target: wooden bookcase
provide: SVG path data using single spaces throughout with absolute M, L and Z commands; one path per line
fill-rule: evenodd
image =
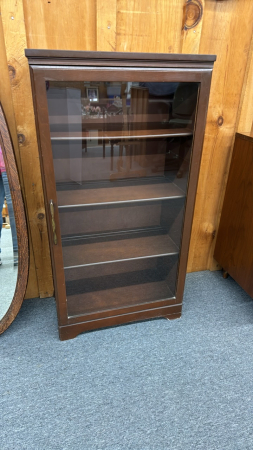
M 215 56 L 203 55 L 184 55 L 36 50 L 26 50 L 30 68 L 44 188 L 49 226 L 60 339 L 69 339 L 83 331 L 156 317 L 178 318 L 181 314 L 188 251 L 212 72 Z
M 230 169 L 222 210 L 215 249 L 214 253 L 214 257 L 223 268 L 225 277 L 227 273 L 253 298 L 253 236 L 251 228 L 253 221 L 253 175 L 252 171 L 253 161 L 253 134 L 248 133 L 236 133 L 234 146 Z

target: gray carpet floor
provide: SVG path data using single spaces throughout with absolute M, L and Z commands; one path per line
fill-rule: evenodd
M 160 319 L 80 334 L 76 339 L 62 342 L 58 340 L 56 311 L 53 299 L 25 301 L 19 315 L 13 324 L 0 338 L 0 450 L 47 450 L 191 450 L 233 450 L 253 450 L 253 302 L 231 278 L 224 280 L 220 272 L 200 272 L 187 275 L 182 319 L 172 321 Z

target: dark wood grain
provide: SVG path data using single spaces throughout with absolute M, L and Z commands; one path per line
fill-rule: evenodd
M 125 259 L 151 257 L 152 255 L 173 254 L 178 254 L 178 247 L 168 235 L 140 237 L 105 242 L 83 243 L 82 239 L 79 244 L 63 247 L 63 255 L 65 268 L 71 266 L 76 266 L 86 264 L 91 264 Z
M 15 218 L 18 246 L 18 271 L 16 287 L 11 305 L 5 315 L 0 321 L 0 334 L 4 332 L 11 324 L 17 315 L 22 304 L 25 293 L 28 277 L 29 257 L 27 228 L 23 201 L 15 159 L 11 140 L 1 103 L 0 106 L 0 143 L 5 163 L 6 171 L 10 188 Z M 7 279 L 4 283 L 8 283 Z
M 91 320 L 86 316 L 87 321 L 81 322 L 79 317 L 78 322 L 70 324 L 66 326 L 59 326 L 59 335 L 61 340 L 65 340 L 74 338 L 80 333 L 84 331 L 93 330 L 106 327 L 115 326 L 121 324 L 128 323 L 150 319 L 155 318 L 160 318 L 164 317 L 171 320 L 181 317 L 182 304 L 174 304 L 170 306 L 166 306 L 158 308 L 147 309 L 143 309 L 139 307 L 139 310 L 133 313 L 119 314 L 120 315 L 109 316 L 106 318 Z
M 236 137 L 240 137 L 241 139 L 248 140 L 251 142 L 252 142 L 253 138 L 253 130 L 252 132 L 246 133 L 236 133 Z
M 232 276 L 251 297 L 253 297 L 253 234 L 252 230 L 253 218 L 253 136 L 248 135 L 236 134 L 235 142 L 233 152 L 226 191 L 224 199 L 221 217 L 214 254 L 214 257 L 227 273 Z
M 70 206 L 95 204 L 104 203 L 102 204 L 118 202 L 131 202 L 139 200 L 162 199 L 177 198 L 181 198 L 185 196 L 185 194 L 176 184 L 163 182 L 155 184 L 149 184 L 137 186 L 122 186 L 118 185 L 114 187 L 109 188 L 85 189 L 85 188 L 77 190 L 62 190 L 57 192 L 58 202 L 59 207 Z
M 137 239 L 104 243 L 104 249 L 101 243 L 87 244 L 80 246 L 62 247 L 62 238 L 60 230 L 60 210 L 55 207 L 55 219 L 58 244 L 54 245 L 51 225 L 49 228 L 56 295 L 59 330 L 61 339 L 69 339 L 86 330 L 155 317 L 175 318 L 180 316 L 181 310 L 192 222 L 205 126 L 214 56 L 204 55 L 189 55 L 137 54 L 97 52 L 63 52 L 43 50 L 27 50 L 26 54 L 29 60 L 33 88 L 44 189 L 47 202 L 47 216 L 50 224 L 49 203 L 51 199 L 57 206 L 57 197 L 59 193 L 56 189 L 53 157 L 52 156 L 51 139 L 46 92 L 46 81 L 55 82 L 75 82 L 82 83 L 86 81 L 127 82 L 192 82 L 199 83 L 199 90 L 196 119 L 189 134 L 193 134 L 192 153 L 183 231 L 179 228 L 181 243 L 179 250 L 180 264 L 173 273 L 173 279 L 176 283 L 176 292 L 175 297 L 157 302 L 146 299 L 146 303 L 139 304 L 136 297 L 136 304 L 127 307 L 117 294 L 114 299 L 118 308 L 81 315 L 82 306 L 79 310 L 80 315 L 71 317 L 68 308 L 63 258 L 74 265 L 83 264 L 122 258 L 146 256 L 159 249 L 159 253 L 167 253 L 168 243 L 161 240 L 168 236 L 157 236 L 149 242 L 141 241 L 137 243 Z M 123 138 L 123 132 L 114 132 L 112 127 L 108 135 L 99 135 L 108 138 Z M 100 202 L 101 196 L 93 192 L 89 201 Z M 175 130 L 162 128 L 161 133 L 166 134 L 175 134 Z M 114 201 L 120 192 L 111 192 L 107 194 Z M 72 298 L 73 314 L 75 300 L 77 312 L 80 299 Z M 145 176 L 145 169 L 141 165 L 137 177 Z M 110 175 L 110 181 L 115 176 L 127 177 L 126 172 Z M 136 136 L 136 131 L 126 133 L 125 139 Z M 161 127 L 157 126 L 149 134 L 160 133 Z M 139 195 L 136 188 L 136 193 L 128 192 L 129 199 Z M 60 204 L 64 206 L 66 199 L 61 199 Z M 107 199 L 102 195 L 102 202 Z M 70 231 L 71 229 L 71 213 L 70 215 Z M 180 128 L 180 133 L 186 131 Z M 67 269 L 65 273 L 74 269 Z M 65 138 L 70 138 L 68 133 Z M 77 258 L 72 256 L 76 253 Z M 126 192 L 123 197 L 127 197 Z
M 94 60 L 107 60 L 111 63 L 112 60 L 121 60 L 131 61 L 135 60 L 140 61 L 156 62 L 163 61 L 174 62 L 172 61 L 181 62 L 196 62 L 199 64 L 207 62 L 213 63 L 216 59 L 216 55 L 200 55 L 196 54 L 192 55 L 186 54 L 153 53 L 125 52 L 111 52 L 99 51 L 95 52 L 91 51 L 76 51 L 60 50 L 38 49 L 25 49 L 25 54 L 28 59 L 33 58 L 45 59 L 46 64 L 50 58 L 55 59 L 63 59 L 65 66 L 68 61 L 77 59 L 79 63 L 83 60 L 93 59 Z
M 123 308 L 128 308 L 134 305 L 140 305 L 143 303 L 150 303 L 158 299 L 171 299 L 169 303 L 174 304 L 174 297 L 165 280 L 161 281 L 119 287 L 115 287 L 101 291 L 98 290 L 80 294 L 68 295 L 68 306 L 69 316 L 79 316 L 92 313 L 93 312 L 107 311 L 114 308 L 114 313 L 115 315 L 115 310 L 120 308 L 122 313 Z
M 202 72 L 202 79 L 199 92 L 197 110 L 194 127 L 194 136 L 192 154 L 187 193 L 187 199 L 184 220 L 183 230 L 181 244 L 180 261 L 178 271 L 177 298 L 182 300 L 183 298 L 185 279 L 189 249 L 193 217 L 199 174 L 205 128 L 206 119 L 208 107 L 208 102 L 211 83 L 212 72 Z

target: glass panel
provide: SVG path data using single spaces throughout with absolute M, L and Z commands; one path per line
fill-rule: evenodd
M 161 255 L 178 253 L 180 243 L 182 219 L 184 206 L 184 197 L 163 201 L 149 201 L 90 206 L 79 208 L 67 208 L 60 209 L 60 218 L 62 237 L 64 267 L 93 264 L 117 260 L 143 258 Z
M 67 297 L 68 312 L 69 316 L 74 316 L 93 313 L 110 309 L 116 309 L 154 301 L 172 298 L 175 294 L 175 283 L 178 259 L 178 255 L 171 256 L 130 261 L 125 261 L 97 266 L 88 266 L 75 269 L 70 269 L 65 271 Z
M 64 259 L 69 315 L 74 315 L 170 298 L 176 294 L 177 270 L 191 153 L 199 83 L 75 82 L 51 82 L 46 83 L 51 138 Z

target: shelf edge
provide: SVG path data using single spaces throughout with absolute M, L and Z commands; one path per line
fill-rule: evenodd
M 174 255 L 179 254 L 179 251 L 174 251 L 167 253 L 163 254 L 153 255 L 144 256 L 131 258 L 121 259 L 119 260 L 105 261 L 93 263 L 84 264 L 80 265 L 70 266 L 64 267 L 64 270 L 71 269 L 76 269 L 76 268 L 92 266 L 104 264 L 109 264 L 113 263 L 124 262 L 128 261 L 145 259 L 161 257 L 170 256 Z

